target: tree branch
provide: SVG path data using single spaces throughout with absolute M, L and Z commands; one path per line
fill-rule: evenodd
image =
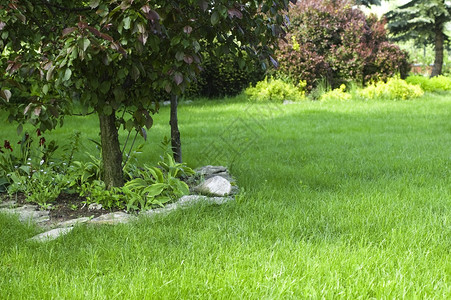
M 54 3 L 50 3 L 44 0 L 41 0 L 41 2 L 45 5 L 50 8 L 51 7 L 55 8 L 61 11 L 72 12 L 79 12 L 88 11 L 92 9 L 89 7 L 80 7 L 68 8 Z

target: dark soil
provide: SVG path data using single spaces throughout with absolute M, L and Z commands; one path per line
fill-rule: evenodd
M 122 211 L 119 209 L 113 209 L 89 210 L 87 204 L 82 202 L 86 201 L 86 197 L 81 197 L 76 194 L 64 194 L 62 193 L 55 201 L 51 203 L 51 207 L 49 211 L 50 222 L 60 222 L 72 219 L 83 217 L 97 217 L 101 215 L 117 211 Z M 20 206 L 31 203 L 25 201 L 25 195 L 21 194 L 14 195 L 10 197 L 6 194 L 0 194 L 0 202 L 12 200 L 16 201 L 18 206 Z

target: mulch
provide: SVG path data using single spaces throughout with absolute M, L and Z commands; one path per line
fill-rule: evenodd
M 122 211 L 119 209 L 112 209 L 90 210 L 88 208 L 85 197 L 81 197 L 76 194 L 68 194 L 62 193 L 55 201 L 51 203 L 51 207 L 49 211 L 50 222 L 60 222 L 72 219 L 84 217 L 97 217 L 101 215 L 117 211 Z M 25 201 L 25 195 L 20 193 L 10 196 L 4 193 L 0 195 L 0 202 L 12 200 L 16 201 L 18 206 L 26 205 L 31 203 Z

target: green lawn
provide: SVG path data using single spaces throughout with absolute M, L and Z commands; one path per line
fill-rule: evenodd
M 153 299 L 210 298 L 217 299 L 344 298 L 349 299 L 368 298 L 451 299 L 451 98 L 449 94 L 427 95 L 420 99 L 402 102 L 366 102 L 330 103 L 310 102 L 288 105 L 250 104 L 234 99 L 182 105 L 179 110 L 185 161 L 193 167 L 209 164 L 223 164 L 229 166 L 241 189 L 236 201 L 222 206 L 198 206 L 163 217 L 141 219 L 135 224 L 97 227 L 81 226 L 63 238 L 43 245 L 24 241 L 38 232 L 37 228 L 20 224 L 14 217 L 0 216 L 0 299 Z M 157 146 L 165 135 L 169 135 L 168 108 L 163 108 L 156 120 L 140 162 L 155 163 L 161 153 Z M 66 119 L 66 127 L 54 133 L 62 142 L 76 128 L 86 137 L 96 138 L 96 118 L 80 118 Z M 16 139 L 13 126 L 2 125 L 2 138 Z M 86 143 L 88 151 L 93 151 L 92 145 Z M 220 152 L 212 154 L 213 147 Z

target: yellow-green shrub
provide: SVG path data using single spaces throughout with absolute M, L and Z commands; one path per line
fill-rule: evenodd
M 346 87 L 343 83 L 339 88 L 335 89 L 332 90 L 327 92 L 322 95 L 321 94 L 320 100 L 323 101 L 335 100 L 346 101 L 351 99 L 352 97 L 352 95 L 348 93 L 345 92 Z
M 301 81 L 298 86 L 283 81 L 279 79 L 275 79 L 269 80 L 266 77 L 265 80 L 258 82 L 255 87 L 250 87 L 245 90 L 245 93 L 251 101 L 264 101 L 283 102 L 284 100 L 299 101 L 306 99 L 304 90 L 306 83 Z
M 426 77 L 419 75 L 415 75 L 413 76 L 409 76 L 406 80 L 408 83 L 413 84 L 419 85 L 425 91 L 446 91 L 451 90 L 451 79 L 450 77 L 442 76 L 442 75 L 431 78 Z
M 386 83 L 381 81 L 371 85 L 363 89 L 358 92 L 359 96 L 369 100 L 375 99 L 398 100 L 405 100 L 414 98 L 421 97 L 424 93 L 420 86 L 407 83 L 406 81 L 398 78 L 390 78 Z

